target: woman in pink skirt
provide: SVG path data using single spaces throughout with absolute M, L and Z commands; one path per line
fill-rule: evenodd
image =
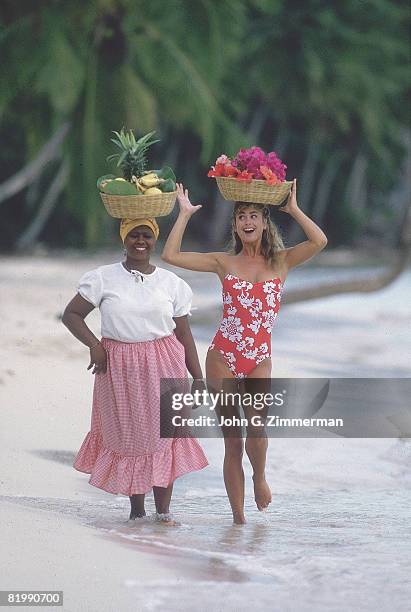
M 75 460 L 74 466 L 77 470 L 90 474 L 90 484 L 111 493 L 128 495 L 131 503 L 130 520 L 145 516 L 144 495 L 153 489 L 157 518 L 171 523 L 169 508 L 174 480 L 183 474 L 204 468 L 208 463 L 199 443 L 192 437 L 160 438 L 160 378 L 187 379 L 187 369 L 194 379 L 202 379 L 202 373 L 187 317 L 191 307 L 192 292 L 189 286 L 175 274 L 150 264 L 150 257 L 159 234 L 159 229 L 155 219 L 123 220 L 119 226 L 126 253 L 125 261 L 100 267 L 84 274 L 80 281 L 77 294 L 66 307 L 62 321 L 73 335 L 90 348 L 90 363 L 88 367 L 95 375 L 91 428 L 85 439 Z M 100 342 L 83 320 L 96 307 L 100 309 L 102 338 Z

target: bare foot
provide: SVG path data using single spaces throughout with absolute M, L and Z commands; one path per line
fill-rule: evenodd
M 171 514 L 167 513 L 161 514 L 163 513 L 156 513 L 156 515 L 155 520 L 164 526 L 171 527 L 175 526 L 179 526 L 182 524 L 172 518 Z
M 264 477 L 260 479 L 256 480 L 253 475 L 255 500 L 258 510 L 261 511 L 267 509 L 268 505 L 271 503 L 272 499 L 271 491 Z
M 129 518 L 129 520 L 131 520 L 135 521 L 136 519 L 143 518 L 146 516 L 146 513 L 135 513 L 131 512 Z

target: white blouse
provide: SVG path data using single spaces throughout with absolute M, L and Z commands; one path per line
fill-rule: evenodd
M 121 263 L 102 266 L 84 274 L 79 281 L 78 293 L 89 302 L 100 309 L 101 317 L 101 336 L 124 342 L 141 342 L 164 337 L 171 335 L 176 326 L 173 317 L 180 317 L 190 313 L 192 296 L 192 291 L 188 284 L 172 272 L 158 267 L 150 275 L 136 271 L 128 272 Z

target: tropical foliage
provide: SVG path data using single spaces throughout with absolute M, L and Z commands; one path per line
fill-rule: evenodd
M 172 166 L 201 201 L 209 201 L 210 219 L 208 235 L 216 236 L 222 224 L 213 181 L 205 177 L 211 161 L 223 150 L 231 157 L 241 148 L 256 144 L 269 151 L 274 150 L 288 164 L 288 178 L 298 177 L 304 208 L 328 225 L 334 240 L 348 240 L 363 228 L 372 211 L 382 210 L 387 193 L 397 181 L 404 154 L 404 131 L 410 126 L 406 97 L 409 92 L 409 43 L 410 9 L 406 0 L 348 0 L 337 3 L 291 0 L 200 0 L 194 3 L 187 0 L 93 0 L 54 0 L 18 3 L 5 0 L 0 10 L 1 22 L 0 45 L 3 71 L 0 89 L 0 134 L 3 145 L 0 151 L 0 198 L 3 221 L 0 238 L 3 248 L 12 246 L 44 204 L 44 224 L 39 230 L 41 239 L 57 245 L 95 245 L 106 243 L 113 231 L 96 191 L 96 177 L 116 169 L 106 165 L 112 129 L 131 128 L 140 136 L 155 129 L 162 143 L 152 157 L 153 167 Z M 36 157 L 63 125 L 68 133 L 48 163 L 19 189 L 8 186 L 2 199 L 2 186 Z M 193 219 L 197 238 L 204 236 L 204 222 Z

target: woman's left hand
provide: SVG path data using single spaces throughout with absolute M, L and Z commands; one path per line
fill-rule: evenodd
M 290 194 L 289 194 L 287 202 L 285 206 L 280 206 L 279 209 L 280 210 L 284 212 L 291 214 L 295 211 L 298 210 L 297 198 L 297 194 L 296 179 L 294 179 Z
M 105 374 L 107 369 L 107 355 L 105 350 L 101 343 L 99 343 L 90 349 L 90 363 L 86 370 L 92 369 L 92 374 Z

